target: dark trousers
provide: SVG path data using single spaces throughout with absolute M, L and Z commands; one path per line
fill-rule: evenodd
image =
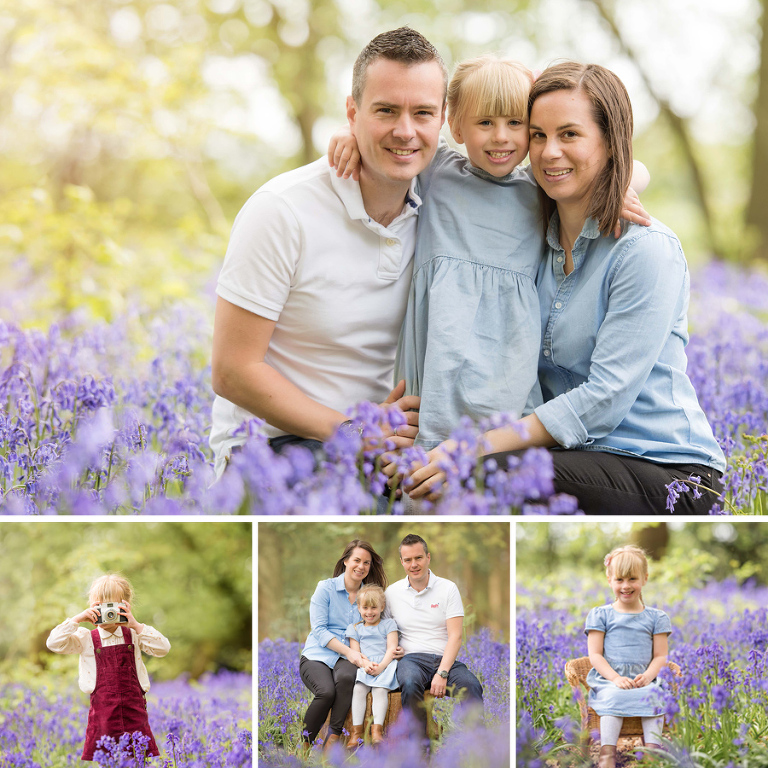
M 313 743 L 330 711 L 329 733 L 341 735 L 346 717 L 350 709 L 357 667 L 341 656 L 332 671 L 324 662 L 306 659 L 303 655 L 300 660 L 300 673 L 301 679 L 314 696 L 304 716 L 303 730 L 307 732 L 305 739 Z
M 579 506 L 586 514 L 635 515 L 670 514 L 666 507 L 668 492 L 665 486 L 676 480 L 685 481 L 691 474 L 701 476 L 701 484 L 722 493 L 721 473 L 709 467 L 695 464 L 661 464 L 638 458 L 601 451 L 567 450 L 556 449 L 550 451 L 554 466 L 554 483 L 556 492 L 569 494 L 579 499 Z M 714 493 L 701 489 L 702 498 L 694 499 L 692 490 L 681 495 L 675 506 L 674 514 L 707 514 L 718 499 Z M 496 459 L 499 468 L 506 468 L 508 455 L 521 456 L 525 451 L 510 451 L 486 457 Z
M 323 448 L 323 443 L 313 439 L 302 438 L 294 435 L 285 435 L 269 439 L 270 447 L 278 454 L 290 446 L 304 447 L 310 450 L 315 454 Z
M 438 670 L 442 656 L 426 653 L 409 653 L 397 661 L 396 677 L 400 686 L 402 706 L 408 709 L 426 726 L 426 711 L 423 705 L 425 691 L 430 689 L 432 679 Z M 469 702 L 482 708 L 483 687 L 475 676 L 462 662 L 456 661 L 451 667 L 447 681 L 447 692 L 454 696 L 460 696 Z

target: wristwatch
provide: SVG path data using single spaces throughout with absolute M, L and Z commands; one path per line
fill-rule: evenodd
M 347 420 L 338 425 L 337 431 L 347 437 L 351 437 L 356 435 L 363 436 L 364 426 L 362 422 L 354 422 L 351 420 Z
M 449 672 L 445 670 L 438 670 L 437 674 L 444 679 L 447 679 L 449 675 Z

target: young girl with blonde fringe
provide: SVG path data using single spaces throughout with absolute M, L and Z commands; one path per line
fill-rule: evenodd
M 147 671 L 141 657 L 141 652 L 158 657 L 166 656 L 170 649 L 170 643 L 160 632 L 147 624 L 139 623 L 133 615 L 134 590 L 129 581 L 118 574 L 109 573 L 95 579 L 88 593 L 89 607 L 52 629 L 46 645 L 54 653 L 79 654 L 79 688 L 90 695 L 90 708 L 82 760 L 93 760 L 98 741 L 107 735 L 117 739 L 123 734 L 139 732 L 149 739 L 146 756 L 160 755 L 149 724 L 145 696 L 150 687 Z M 97 625 L 93 630 L 78 626 L 85 621 Z M 106 602 L 115 605 L 105 607 Z
M 358 593 L 357 602 L 362 621 L 349 625 L 345 633 L 350 642 L 350 648 L 363 654 L 367 661 L 357 672 L 351 707 L 353 722 L 347 744 L 350 750 L 355 749 L 364 736 L 364 722 L 368 692 L 372 691 L 372 705 L 373 723 L 371 727 L 371 744 L 376 747 L 383 739 L 383 725 L 388 711 L 388 691 L 398 689 L 396 674 L 397 663 L 394 659 L 394 653 L 398 643 L 398 630 L 394 619 L 382 619 L 381 615 L 387 605 L 384 591 L 379 585 L 364 585 Z
M 531 71 L 516 61 L 486 55 L 458 63 L 447 90 L 448 123 L 455 142 L 466 146 L 467 157 L 441 143 L 430 166 L 418 176 L 418 194 L 424 199 L 419 214 L 413 277 L 395 365 L 395 381 L 405 380 L 406 394 L 421 396 L 416 444 L 428 451 L 451 449 L 449 436 L 466 414 L 476 421 L 504 412 L 522 416 L 542 401 L 537 376 L 541 336 L 540 310 L 535 281 L 543 253 L 544 237 L 538 187 L 529 167 L 518 167 L 529 151 L 528 99 L 533 79 Z M 327 156 L 340 177 L 357 176 L 360 158 L 354 137 L 345 129 L 333 135 Z M 632 188 L 628 191 L 622 217 L 643 224 L 650 223 Z M 642 190 L 647 182 L 647 172 L 640 162 L 634 184 Z M 432 482 L 417 490 L 416 496 L 431 492 Z M 386 474 L 394 474 L 394 464 L 390 464 Z
M 659 749 L 664 718 L 653 690 L 658 688 L 658 673 L 667 664 L 668 636 L 672 630 L 670 619 L 665 612 L 645 605 L 641 591 L 648 579 L 648 565 L 646 553 L 638 546 L 628 545 L 613 550 L 604 559 L 607 579 L 615 598 L 613 603 L 593 608 L 586 619 L 585 629 L 588 639 L 589 658 L 593 668 L 588 672 L 587 683 L 590 688 L 588 704 L 600 717 L 600 739 L 599 768 L 615 768 L 617 745 L 624 717 L 639 716 L 642 720 L 645 747 Z

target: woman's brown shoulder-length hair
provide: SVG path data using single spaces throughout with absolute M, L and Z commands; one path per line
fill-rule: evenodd
M 632 143 L 633 121 L 631 104 L 626 88 L 616 74 L 600 65 L 563 62 L 547 68 L 533 84 L 529 99 L 529 119 L 535 99 L 547 93 L 560 90 L 578 90 L 585 94 L 592 104 L 593 118 L 601 130 L 605 143 L 608 160 L 603 172 L 595 179 L 587 215 L 597 221 L 600 232 L 605 235 L 613 231 L 619 221 L 625 195 L 631 180 L 633 169 Z M 540 195 L 544 216 L 545 234 L 557 204 L 540 189 Z
M 345 571 L 344 561 L 348 559 L 355 548 L 361 548 L 367 551 L 371 556 L 371 566 L 368 575 L 363 580 L 363 584 L 376 584 L 386 590 L 388 582 L 383 565 L 383 559 L 378 555 L 369 542 L 359 539 L 355 539 L 347 545 L 341 557 L 336 563 L 334 568 L 333 577 L 336 577 Z

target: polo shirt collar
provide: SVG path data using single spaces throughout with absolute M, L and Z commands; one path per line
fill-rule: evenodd
M 437 578 L 430 568 L 429 573 L 429 577 L 427 585 L 423 591 L 425 591 L 433 587 L 436 579 Z M 406 590 L 410 589 L 417 594 L 422 594 L 416 591 L 411 585 L 408 576 L 406 576 L 405 581 Z
M 371 219 L 365 209 L 359 182 L 351 178 L 345 179 L 336 176 L 336 169 L 329 166 L 328 170 L 332 188 L 345 207 L 350 219 L 367 221 Z M 412 209 L 416 213 L 422 202 L 416 191 L 417 178 L 411 180 L 410 186 L 405 198 L 404 209 Z M 403 215 L 402 212 L 397 218 Z

